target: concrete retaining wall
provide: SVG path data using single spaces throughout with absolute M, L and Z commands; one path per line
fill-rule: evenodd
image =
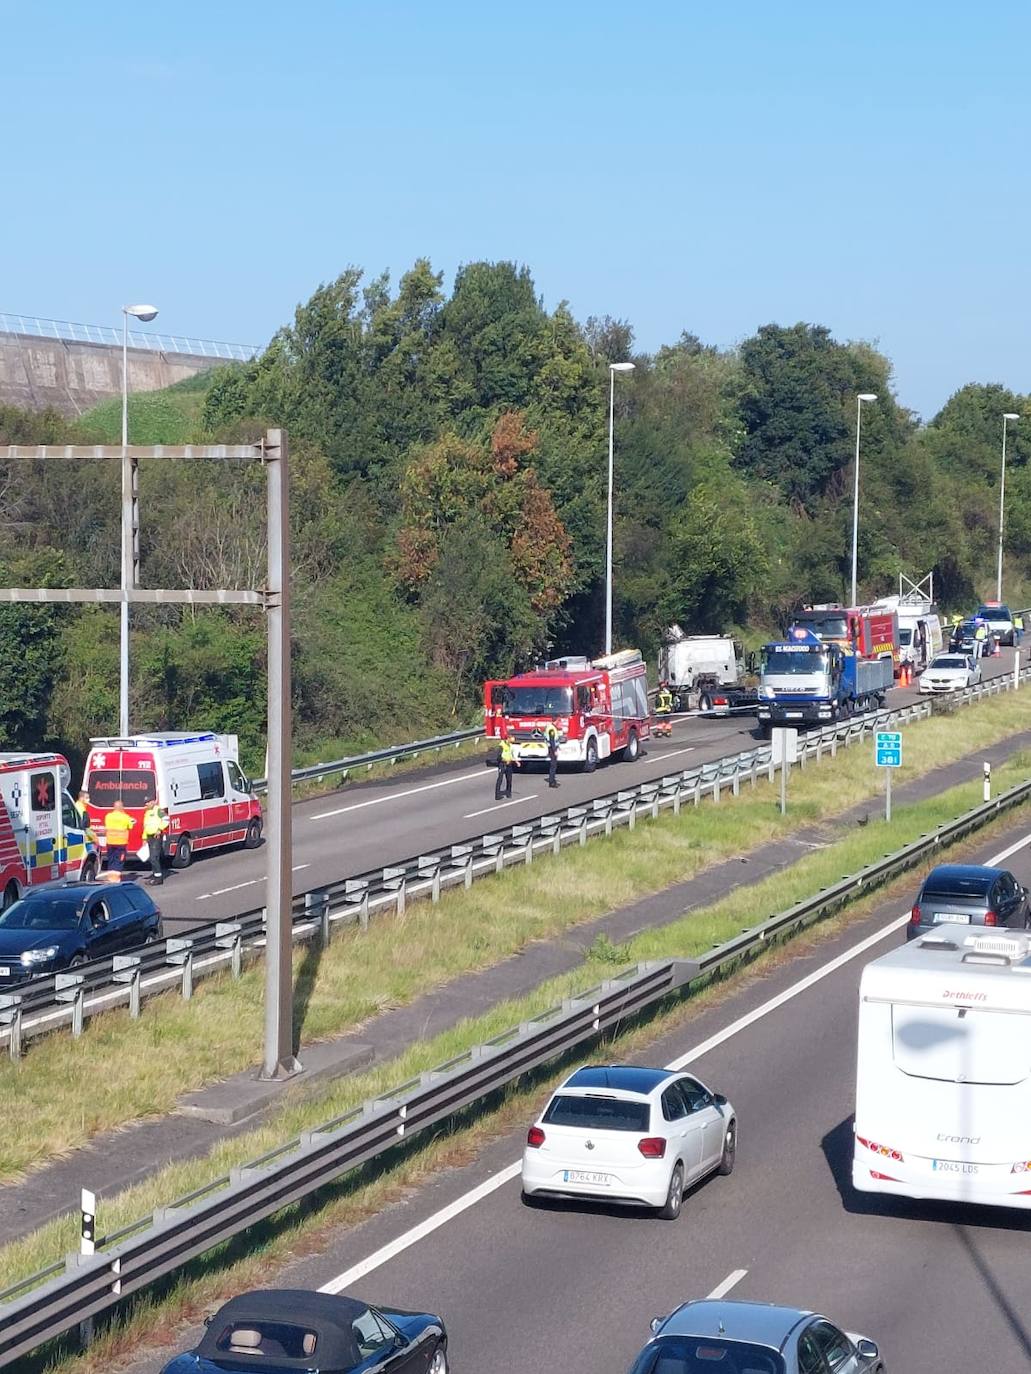
M 103 399 L 121 394 L 121 348 L 108 345 L 65 341 L 26 335 L 0 333 L 0 402 L 36 411 L 49 406 L 70 417 L 79 415 Z M 221 359 L 129 348 L 128 355 L 129 392 L 143 392 L 161 389 L 221 363 Z

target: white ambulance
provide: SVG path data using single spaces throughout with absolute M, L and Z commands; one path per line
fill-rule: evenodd
M 62 755 L 50 753 L 0 753 L 0 886 L 0 907 L 6 909 L 28 888 L 68 878 L 87 881 L 96 876 L 99 864 L 96 846 L 90 841 L 67 788 L 71 777 L 69 764 Z
M 261 843 L 262 811 L 250 783 L 240 767 L 237 737 L 209 732 L 168 732 L 121 738 L 93 738 L 82 783 L 89 796 L 89 814 L 102 849 L 107 847 L 103 829 L 104 818 L 118 800 L 134 822 L 129 841 L 128 856 L 140 858 L 144 843 L 143 814 L 154 800 L 168 811 L 169 827 L 164 839 L 163 852 L 175 868 L 187 868 L 194 852 L 239 843 L 255 848 Z

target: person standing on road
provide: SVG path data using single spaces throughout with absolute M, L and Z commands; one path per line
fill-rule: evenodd
M 556 788 L 560 786 L 557 780 L 558 747 L 560 740 L 559 730 L 552 721 L 546 728 L 546 736 L 549 765 L 548 784 L 549 788 Z
M 507 799 L 512 797 L 512 780 L 514 767 L 520 766 L 511 742 L 507 735 L 501 737 L 498 764 L 498 772 L 495 791 L 495 801 L 501 801 L 503 794 Z
M 143 836 L 148 845 L 152 884 L 162 884 L 164 880 L 162 860 L 163 856 L 163 836 L 169 826 L 166 812 L 155 799 L 146 809 L 143 819 Z
M 136 822 L 124 810 L 121 798 L 115 801 L 113 808 L 104 816 L 104 826 L 106 839 L 107 867 L 108 871 L 119 873 L 122 871 L 131 833 Z

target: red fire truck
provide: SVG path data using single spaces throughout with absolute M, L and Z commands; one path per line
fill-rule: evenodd
M 492 739 L 506 736 L 513 743 L 517 758 L 547 760 L 546 728 L 553 723 L 560 733 L 559 762 L 576 764 L 585 771 L 592 772 L 600 760 L 618 756 L 630 762 L 638 758 L 641 741 L 649 737 L 649 713 L 646 664 L 638 650 L 624 650 L 593 660 L 581 656 L 551 660 L 541 667 L 503 681 L 493 680 L 485 683 L 485 734 Z
M 897 611 L 893 609 L 865 607 L 851 608 L 829 604 L 809 606 L 795 615 L 790 628 L 798 627 L 808 630 L 823 641 L 838 644 L 846 652 L 854 653 L 863 659 L 891 658 L 896 677 L 900 666 L 900 643 Z

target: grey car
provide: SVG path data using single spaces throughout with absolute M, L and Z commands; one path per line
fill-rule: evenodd
M 877 1345 L 867 1338 L 846 1333 L 822 1315 L 800 1309 L 756 1302 L 706 1299 L 686 1302 L 668 1316 L 652 1321 L 653 1336 L 634 1362 L 629 1374 L 710 1374 L 717 1368 L 724 1374 L 886 1374 Z
M 911 911 L 906 933 L 909 940 L 931 933 L 946 936 L 961 936 L 966 927 L 981 927 L 1028 929 L 1031 925 L 1031 910 L 1028 903 L 1028 891 L 1008 870 L 978 865 L 947 864 L 937 866 L 926 877 Z

